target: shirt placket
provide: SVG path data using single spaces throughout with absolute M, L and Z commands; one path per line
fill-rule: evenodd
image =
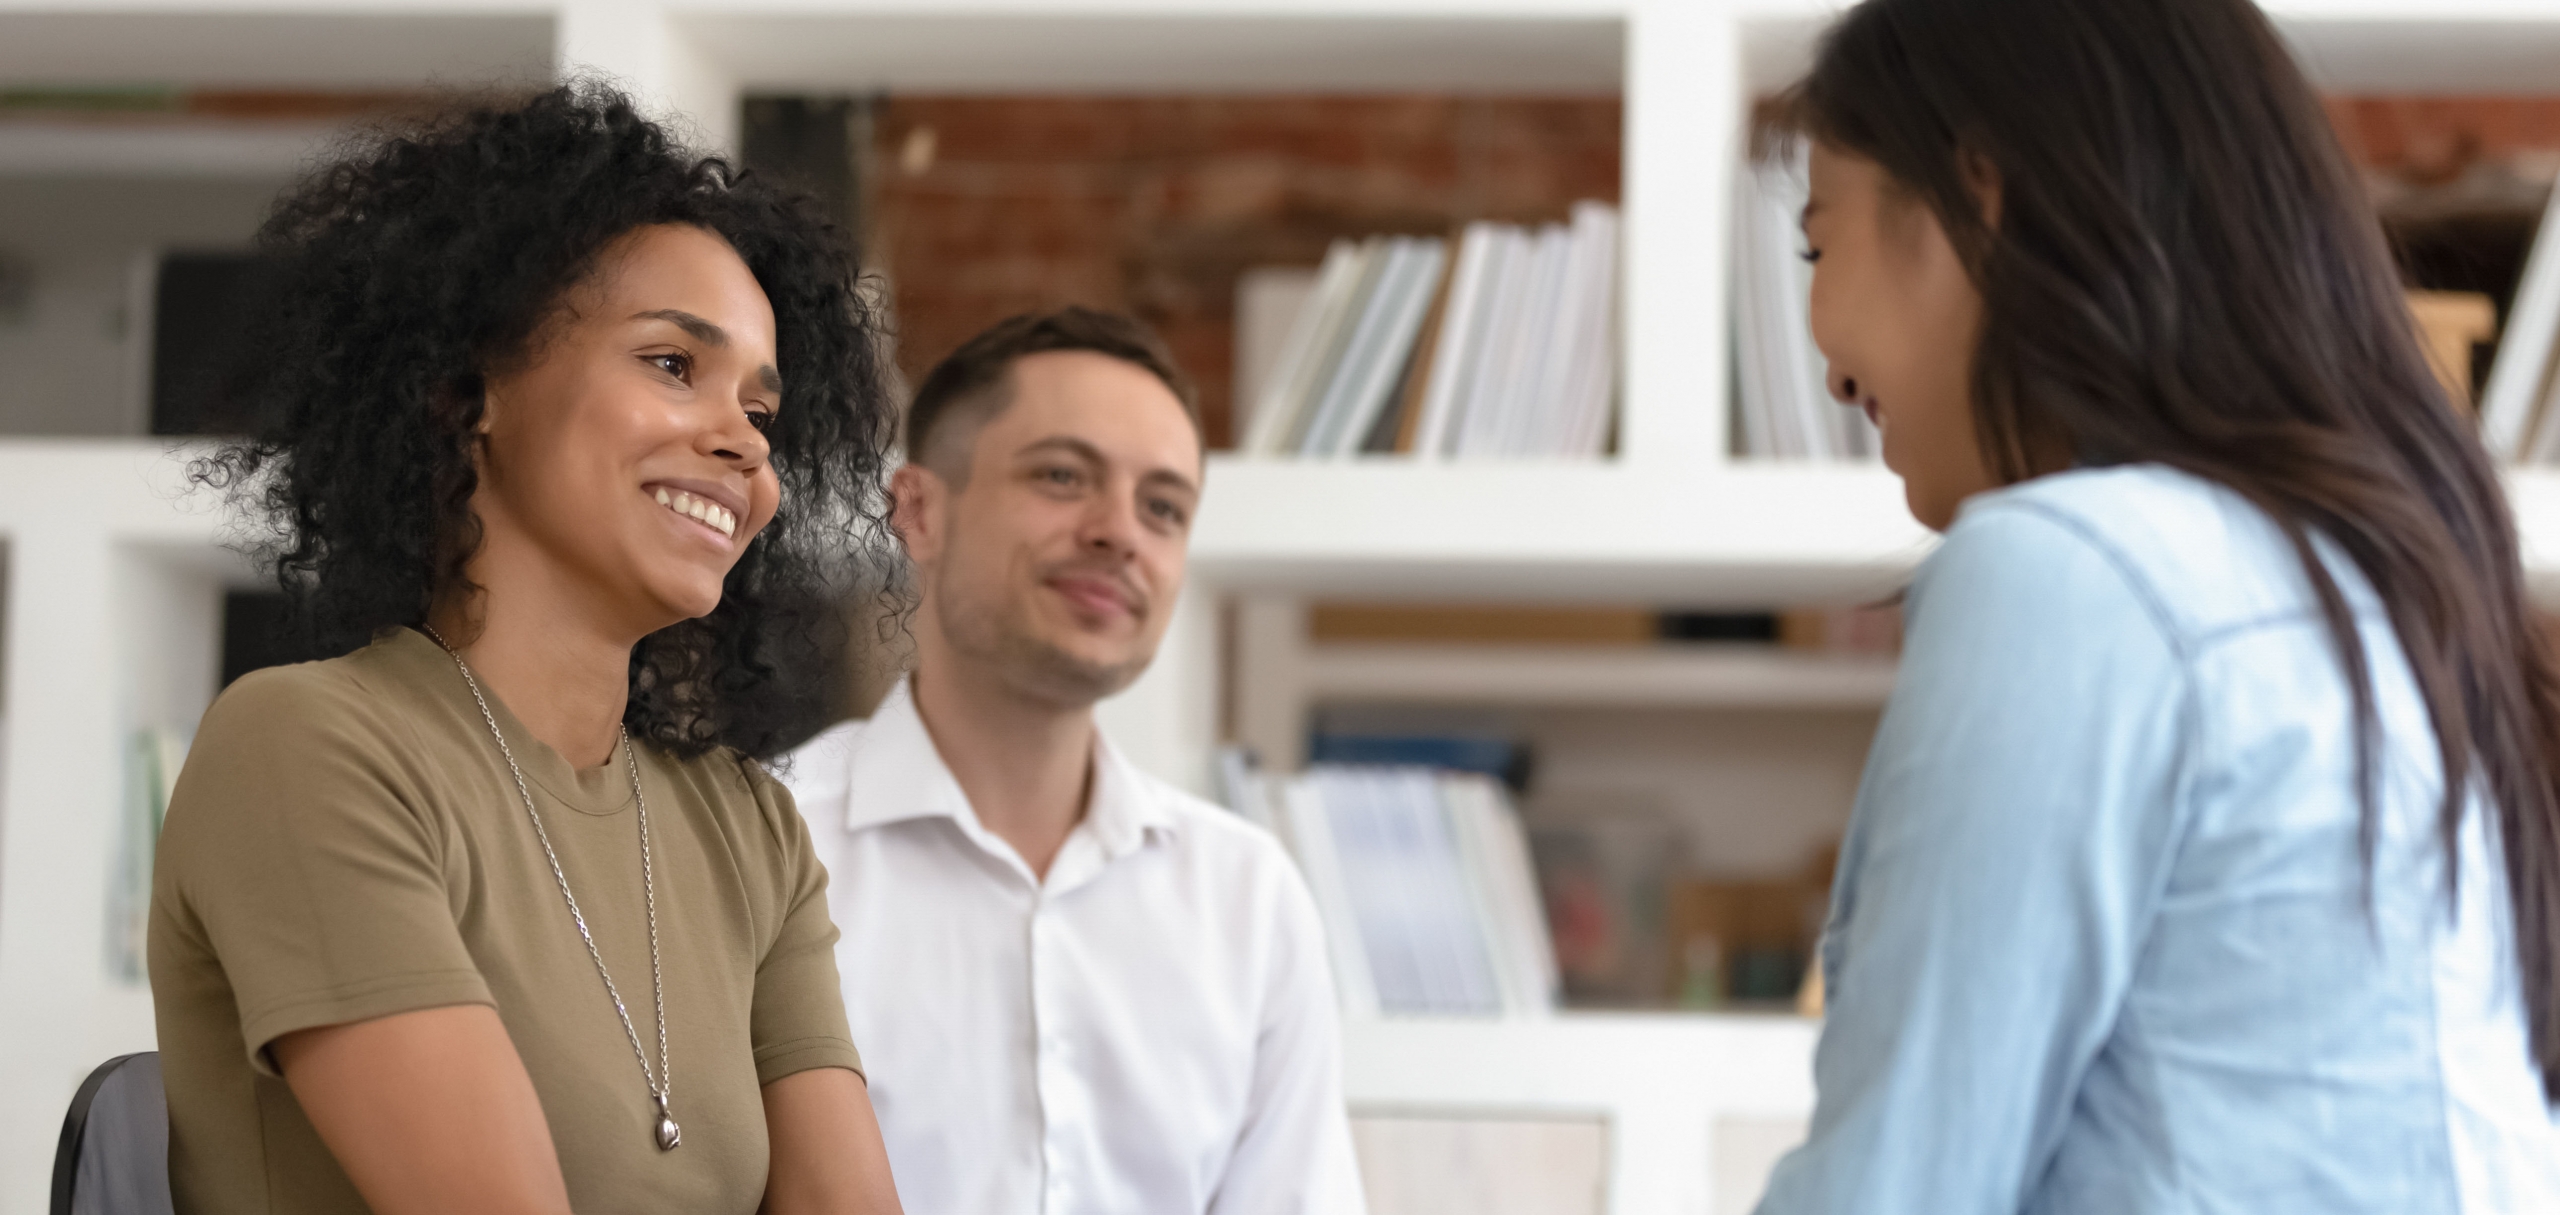
M 1030 971 L 1034 1027 L 1034 1069 L 1042 1118 L 1042 1210 L 1045 1215 L 1063 1215 L 1076 1209 L 1084 1182 L 1073 1146 L 1077 1127 L 1084 1125 L 1090 1101 L 1074 1069 L 1073 1046 L 1067 1026 L 1065 989 L 1070 977 L 1063 926 L 1053 894 L 1043 891 L 1034 907 L 1030 935 Z

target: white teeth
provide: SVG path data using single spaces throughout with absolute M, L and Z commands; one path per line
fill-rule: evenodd
M 735 513 L 710 501 L 683 491 L 673 491 L 660 487 L 654 491 L 653 497 L 662 506 L 721 531 L 725 535 L 734 537 L 737 521 Z

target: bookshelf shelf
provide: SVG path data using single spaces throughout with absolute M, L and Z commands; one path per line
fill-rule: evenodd
M 0 441 L 0 543 L 6 543 L 6 611 L 0 618 L 0 824 L 0 1028 L 11 1040 L 0 1067 L 0 1213 L 30 1215 L 43 1209 L 43 1185 L 65 1098 L 84 1071 L 113 1054 L 150 1047 L 154 1031 L 148 990 L 111 974 L 107 915 L 112 863 L 120 848 L 127 746 L 144 726 L 190 731 L 213 695 L 222 587 L 250 579 L 244 564 L 222 545 L 229 533 L 217 494 L 188 493 L 183 462 L 198 450 L 153 441 Z
M 23 120 L 0 122 L 0 177 L 201 178 L 282 182 L 340 131 L 331 125 L 296 123 L 172 123 L 143 125 Z
M 955 12 L 950 5 L 892 2 L 869 4 L 713 4 L 687 8 L 677 25 L 706 58 L 764 88 L 978 93 L 1104 92 L 1420 92 L 1605 93 L 1618 91 L 1623 78 L 1626 4 L 1621 3 L 1434 3 L 1277 5 L 1249 3 L 1096 5 L 1034 2 L 1002 5 L 1008 19 L 991 24 L 988 8 Z
M 2257 0 L 2287 38 L 2316 85 L 2325 89 L 2387 92 L 2492 93 L 2547 93 L 2554 87 L 2549 65 L 2560 55 L 2560 13 L 2538 0 Z M 1806 65 L 1824 22 L 1847 5 L 1826 0 L 1739 0 L 1730 11 L 1743 30 L 1748 82 L 1759 89 L 1783 85 Z
M 1464 705 L 1796 709 L 1876 709 L 1890 696 L 1896 668 L 1891 658 L 1818 655 L 1744 643 L 1606 647 L 1327 643 L 1307 648 L 1300 674 L 1311 701 L 1346 700 Z
M 0 77 L 16 88 L 123 88 L 330 89 L 413 88 L 433 82 L 468 84 L 540 78 L 552 69 L 555 18 L 545 7 L 498 0 L 430 0 L 426 3 L 302 0 L 273 4 L 194 0 L 139 6 L 108 0 L 70 0 L 30 6 L 0 5 Z
M 1773 603 L 1864 602 L 1890 595 L 1933 542 L 1904 510 L 1899 480 L 1874 466 L 1707 463 L 1685 469 L 1620 461 L 1423 462 L 1386 458 L 1333 462 L 1240 459 L 1214 456 L 1193 543 L 1194 569 L 1223 589 L 1379 599 L 1624 602 L 1763 607 Z
M 1875 465 L 1712 462 L 1683 475 L 1608 461 L 1426 463 L 1394 458 L 1315 462 L 1214 457 L 1191 551 L 1195 575 L 1224 591 L 1412 601 L 1659 603 L 1701 607 L 1873 602 L 1895 594 L 1936 542 L 1904 509 L 1899 478 Z M 2505 472 L 2529 581 L 2542 601 L 2560 606 L 2560 468 L 2513 468 Z
M 1346 1093 L 1355 1110 L 1487 1112 L 1521 1118 L 1593 1118 L 1605 1122 L 1610 1167 L 1603 1208 L 1610 1215 L 1665 1213 L 1736 1215 L 1749 1210 L 1777 1153 L 1800 1139 L 1813 1104 L 1810 1063 L 1818 1022 L 1788 1015 L 1676 1015 L 1566 1014 L 1540 1020 L 1353 1020 L 1345 1032 Z

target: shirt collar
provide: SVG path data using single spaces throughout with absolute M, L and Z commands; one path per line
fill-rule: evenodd
M 901 679 L 868 721 L 848 756 L 849 771 L 844 828 L 850 833 L 894 822 L 935 817 L 951 818 L 974 838 L 986 834 L 965 794 L 938 751 L 916 707 L 909 680 Z M 1162 793 L 1105 738 L 1097 732 L 1093 787 L 1079 833 L 1090 832 L 1107 859 L 1116 859 L 1143 846 L 1150 831 L 1172 832 L 1177 821 Z
M 1174 833 L 1177 823 L 1162 791 L 1147 779 L 1097 730 L 1093 787 L 1083 825 L 1092 829 L 1108 857 L 1115 859 L 1143 847 L 1149 832 Z
M 847 756 L 848 773 L 844 828 L 849 834 L 893 822 L 932 817 L 949 817 L 974 830 L 979 826 L 963 792 L 939 754 L 916 709 L 906 680 L 900 680 L 862 728 Z

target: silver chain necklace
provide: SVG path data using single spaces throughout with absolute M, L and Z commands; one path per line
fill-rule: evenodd
M 569 911 L 622 1024 L 658 1111 L 654 1139 L 660 1151 L 671 1151 L 681 1144 L 681 1131 L 670 1112 L 671 1078 L 646 804 L 627 727 L 621 730 L 620 739 L 637 811 L 643 864 L 644 896 L 647 912 L 659 1058 L 654 1072 L 621 996 L 609 973 L 568 882 L 524 778 L 483 693 L 462 656 L 431 627 L 420 626 L 454 660 L 506 762 Z

